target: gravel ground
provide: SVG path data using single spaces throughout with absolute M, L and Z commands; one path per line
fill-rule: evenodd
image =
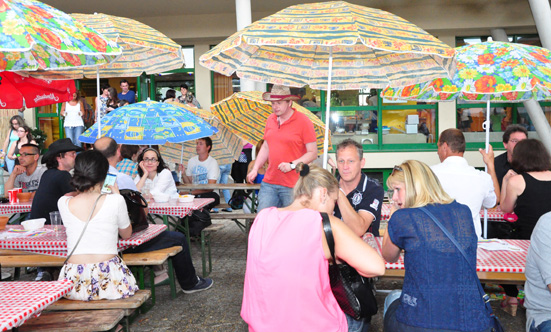
M 150 311 L 137 317 L 131 325 L 131 331 L 179 331 L 212 332 L 218 331 L 231 332 L 247 332 L 247 326 L 240 317 L 240 313 L 244 276 L 246 264 L 246 246 L 247 238 L 232 221 L 228 220 L 216 220 L 226 226 L 213 234 L 212 245 L 213 270 L 210 276 L 214 281 L 213 287 L 209 290 L 193 294 L 184 294 L 180 291 L 174 300 L 170 298 L 170 288 L 167 286 L 157 287 L 157 303 Z M 524 331 L 526 318 L 524 310 L 519 308 L 516 317 L 512 317 L 500 310 L 498 301 L 493 301 L 492 305 L 506 331 L 519 332 Z M 369 331 L 376 332 L 383 331 L 382 324 L 382 307 L 386 293 L 380 292 L 377 295 L 379 306 L 379 313 L 372 318 L 372 325 Z M 200 248 L 198 243 L 192 243 L 191 251 L 197 272 L 201 274 L 201 265 Z M 389 290 L 401 288 L 402 283 L 398 281 L 380 280 L 377 284 L 378 290 Z M 23 280 L 30 280 L 35 277 L 35 273 L 21 276 Z M 2 270 L 11 272 L 8 268 Z

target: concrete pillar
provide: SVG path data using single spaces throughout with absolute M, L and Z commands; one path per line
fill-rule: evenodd
M 250 0 L 235 0 L 236 10 L 237 31 L 241 30 L 252 23 L 251 4 Z M 255 91 L 255 82 L 250 80 L 240 79 L 241 91 Z
M 195 75 L 196 93 L 196 97 L 199 102 L 204 109 L 209 110 L 212 102 L 211 79 L 211 71 L 204 67 L 199 64 L 199 56 L 195 56 Z M 195 54 L 198 55 L 208 52 L 210 48 L 208 44 L 195 44 L 194 46 Z
M 548 0 L 529 0 L 543 46 L 549 49 L 551 46 L 551 33 L 547 30 L 551 29 L 551 9 L 550 9 Z M 523 103 L 527 111 L 539 137 L 539 138 L 550 153 L 551 153 L 551 128 L 539 103 L 534 100 L 530 100 Z M 491 33 L 493 40 L 509 42 L 506 32 L 502 29 L 492 29 Z M 549 38 L 547 46 L 543 39 L 543 35 Z M 541 34 L 543 30 L 545 33 Z

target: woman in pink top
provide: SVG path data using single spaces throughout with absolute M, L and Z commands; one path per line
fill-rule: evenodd
M 251 229 L 249 237 L 247 263 L 241 316 L 249 324 L 249 331 L 366 331 L 369 324 L 364 321 L 356 321 L 344 314 L 332 293 L 328 272 L 328 268 L 331 255 L 323 231 L 320 212 L 325 212 L 331 215 L 338 195 L 338 183 L 330 173 L 320 167 L 299 164 L 296 169 L 301 175 L 294 189 L 294 201 L 290 206 L 283 208 L 266 208 L 259 213 Z M 384 262 L 377 252 L 359 238 L 341 221 L 331 216 L 330 219 L 335 241 L 335 253 L 337 257 L 351 265 L 363 276 L 372 277 L 384 274 Z

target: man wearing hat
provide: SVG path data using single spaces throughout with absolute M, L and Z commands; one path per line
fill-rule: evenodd
M 47 165 L 47 169 L 42 176 L 32 204 L 30 216 L 31 219 L 42 218 L 46 218 L 46 224 L 50 224 L 49 212 L 59 211 L 57 203 L 60 197 L 75 190 L 70 183 L 72 177 L 69 172 L 74 168 L 76 152 L 82 150 L 82 148 L 73 144 L 70 138 L 66 138 L 55 141 L 51 144 L 48 151 L 42 158 L 42 163 Z M 39 268 L 38 271 L 37 281 L 48 281 L 52 280 L 52 270 Z
M 258 211 L 268 207 L 284 207 L 290 205 L 293 200 L 293 188 L 297 181 L 299 176 L 295 171 L 296 165 L 302 162 L 308 164 L 315 160 L 317 156 L 316 136 L 313 125 L 307 116 L 295 110 L 292 106 L 293 101 L 299 100 L 298 96 L 292 95 L 288 87 L 278 85 L 274 85 L 270 93 L 263 93 L 263 100 L 271 101 L 273 113 L 267 119 L 263 138 L 265 142 L 257 155 L 255 165 L 247 176 L 247 182 L 253 183 L 258 173 L 258 169 L 269 160 L 269 165 L 260 188 Z
M 48 151 L 42 158 L 42 163 L 47 165 L 47 169 L 42 176 L 39 186 L 34 197 L 31 212 L 31 218 L 46 218 L 48 224 L 50 223 L 49 212 L 58 211 L 57 202 L 59 198 L 75 189 L 70 185 L 71 175 L 70 172 L 74 167 L 76 152 L 82 150 L 82 148 L 74 145 L 69 138 L 64 138 L 56 141 L 51 144 Z

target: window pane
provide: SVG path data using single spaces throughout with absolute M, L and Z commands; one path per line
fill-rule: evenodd
M 192 47 L 182 47 L 182 53 L 183 51 L 185 65 L 184 68 L 189 69 L 193 69 L 194 67 L 194 48 Z
M 486 108 L 470 108 L 463 103 L 462 108 L 457 108 L 457 128 L 463 131 L 467 143 L 478 142 L 486 142 L 485 130 L 482 123 L 486 121 Z M 514 106 L 512 103 L 511 106 L 505 107 L 495 107 L 491 106 L 490 111 L 490 142 L 501 142 L 504 129 L 510 124 L 512 124 Z
M 386 101 L 383 103 L 382 118 L 382 122 L 383 144 L 412 144 L 431 143 L 435 141 L 436 125 L 436 109 L 416 109 L 407 107 L 414 105 L 421 105 L 425 104 L 412 101 L 392 103 Z M 393 106 L 393 109 L 384 109 L 386 106 Z M 404 106 L 397 109 L 396 106 Z
M 165 98 L 167 90 L 172 89 L 176 90 L 176 97 L 179 97 L 181 94 L 180 89 L 180 85 L 185 83 L 189 87 L 189 91 L 195 94 L 195 87 L 194 72 L 179 72 L 177 73 L 165 74 L 155 77 L 156 95 L 154 100 L 161 101 Z

